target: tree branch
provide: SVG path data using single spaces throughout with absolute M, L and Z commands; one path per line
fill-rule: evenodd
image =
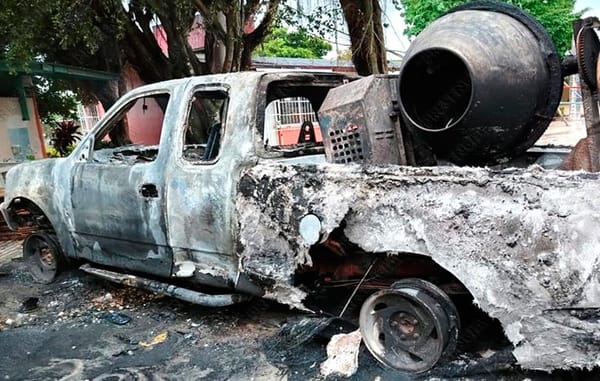
M 192 0 L 197 9 L 201 14 L 205 24 L 206 29 L 210 29 L 214 35 L 216 35 L 219 40 L 225 42 L 227 38 L 227 34 L 225 29 L 222 24 L 221 24 L 217 15 L 219 13 L 218 6 L 218 1 L 198 0 Z
M 269 32 L 270 32 L 279 7 L 280 0 L 270 0 L 267 9 L 263 18 L 260 24 L 250 33 L 244 35 L 244 43 L 245 47 L 247 46 L 251 51 L 262 42 Z

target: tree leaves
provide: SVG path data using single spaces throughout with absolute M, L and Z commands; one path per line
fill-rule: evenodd
M 303 29 L 296 31 L 289 32 L 283 28 L 275 28 L 272 32 L 253 54 L 257 56 L 272 57 L 310 58 L 322 58 L 332 47 L 330 44 L 319 38 L 311 36 Z
M 41 120 L 45 125 L 49 125 L 60 120 L 71 119 L 77 118 L 77 106 L 80 101 L 79 96 L 69 89 L 69 84 L 64 81 L 54 80 L 48 80 L 42 77 L 35 76 L 34 83 L 36 87 L 36 99 Z
M 581 16 L 581 13 L 574 12 L 575 0 L 554 0 L 550 1 L 530 0 L 504 0 L 504 2 L 515 5 L 528 12 L 544 26 L 553 40 L 560 55 L 564 55 L 571 47 L 572 35 L 572 22 Z M 394 5 L 401 5 L 402 13 L 407 26 L 403 33 L 408 36 L 415 36 L 419 33 L 428 25 L 438 17 L 450 9 L 458 5 L 468 2 L 467 0 L 393 0 Z

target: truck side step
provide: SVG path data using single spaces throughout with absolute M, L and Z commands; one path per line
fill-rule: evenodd
M 215 295 L 207 294 L 166 283 L 129 274 L 125 274 L 93 267 L 89 264 L 84 264 L 78 268 L 85 272 L 103 279 L 133 287 L 145 289 L 159 294 L 174 297 L 192 303 L 209 307 L 221 307 L 228 306 L 249 300 L 250 296 L 239 294 L 227 294 Z

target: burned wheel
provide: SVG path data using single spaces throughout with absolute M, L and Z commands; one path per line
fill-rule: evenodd
M 57 276 L 64 267 L 64 259 L 58 243 L 54 235 L 46 233 L 33 233 L 26 238 L 23 244 L 23 256 L 29 267 L 30 272 L 36 281 L 42 283 L 50 283 L 55 280 Z
M 458 331 L 458 315 L 456 309 L 446 294 L 433 284 L 417 279 L 409 279 L 394 283 L 390 289 L 382 290 L 370 296 L 362 306 L 359 319 L 361 332 L 366 346 L 375 358 L 386 366 L 405 372 L 420 373 L 429 370 L 444 356 L 454 350 Z

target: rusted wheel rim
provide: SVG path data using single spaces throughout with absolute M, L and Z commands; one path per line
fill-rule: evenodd
M 26 238 L 23 244 L 23 256 L 27 262 L 31 273 L 35 280 L 41 283 L 49 283 L 55 280 L 60 271 L 60 259 L 61 254 L 57 245 L 53 239 L 48 234 L 42 233 L 34 233 Z
M 398 370 L 413 373 L 419 373 L 424 372 L 432 368 L 442 356 L 448 343 L 451 330 L 451 323 L 447 314 L 433 296 L 414 287 L 406 286 L 380 291 L 372 295 L 365 301 L 361 310 L 359 319 L 361 332 L 366 346 L 376 359 L 385 365 Z

